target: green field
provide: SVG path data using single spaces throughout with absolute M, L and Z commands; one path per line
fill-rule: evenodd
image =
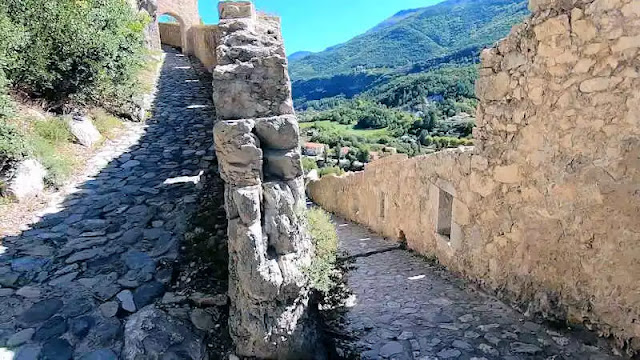
M 348 136 L 358 136 L 368 138 L 379 138 L 383 136 L 389 136 L 390 134 L 386 128 L 380 129 L 355 129 L 353 125 L 344 125 L 327 120 L 323 121 L 307 122 L 300 123 L 301 130 L 305 130 L 314 128 L 322 132 L 331 131 L 335 131 Z

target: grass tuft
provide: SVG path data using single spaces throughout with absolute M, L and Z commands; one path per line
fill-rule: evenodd
M 32 121 L 32 124 L 35 136 L 47 141 L 54 145 L 61 145 L 73 141 L 73 137 L 66 121 L 58 117 L 50 118 L 44 120 L 40 120 Z
M 322 177 L 328 175 L 333 174 L 337 176 L 341 176 L 341 175 L 345 174 L 345 171 L 339 167 L 335 166 L 333 167 L 325 167 L 320 169 L 319 172 L 319 176 Z
M 95 109 L 91 112 L 91 116 L 94 124 L 102 136 L 108 139 L 112 139 L 116 137 L 121 131 L 123 127 L 122 121 L 117 117 L 109 113 L 102 109 Z
M 310 267 L 306 270 L 313 288 L 326 295 L 337 285 L 336 279 L 337 269 L 338 236 L 329 214 L 325 211 L 319 208 L 308 209 L 306 214 L 307 218 L 309 232 L 315 247 L 315 256 Z

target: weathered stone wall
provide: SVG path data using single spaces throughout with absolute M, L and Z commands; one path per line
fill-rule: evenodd
M 493 49 L 484 51 L 477 90 L 480 99 L 475 136 L 478 148 L 447 151 L 410 159 L 394 157 L 371 165 L 363 172 L 340 177 L 326 177 L 310 185 L 310 195 L 324 207 L 397 239 L 406 240 L 410 247 L 422 253 L 436 255 L 442 263 L 519 304 L 528 304 L 526 312 L 584 324 L 616 337 L 628 349 L 640 349 L 640 294 L 637 277 L 640 272 L 640 88 L 640 3 L 636 0 L 530 0 L 532 16 Z
M 219 30 L 217 25 L 197 25 L 192 27 L 192 32 L 189 36 L 192 38 L 193 50 L 193 55 L 200 60 L 203 65 L 210 71 L 215 67 L 217 59 L 216 58 L 216 53 L 218 34 Z
M 200 60 L 204 67 L 210 71 L 215 67 L 216 61 L 216 52 L 218 32 L 218 25 L 195 25 L 190 28 L 187 38 L 190 45 L 191 51 L 190 53 Z M 173 23 L 159 23 L 159 28 L 161 43 L 176 47 L 182 47 L 182 38 L 181 25 Z
M 180 25 L 175 23 L 158 23 L 161 42 L 163 44 L 169 45 L 178 48 L 182 47 L 182 37 Z
M 177 19 L 180 24 L 182 38 L 181 43 L 182 50 L 184 54 L 193 54 L 193 36 L 191 36 L 192 28 L 200 24 L 201 20 L 198 9 L 198 0 L 152 0 L 157 2 L 157 10 L 154 19 L 157 25 L 157 17 L 165 14 L 170 15 Z
M 314 358 L 315 354 L 309 346 L 315 342 L 313 326 L 308 323 L 308 282 L 302 270 L 310 264 L 312 247 L 304 226 L 305 197 L 299 146 L 299 129 L 292 105 L 290 84 L 279 19 L 256 14 L 251 2 L 223 2 L 219 4 L 220 18 L 220 43 L 217 49 L 217 65 L 213 70 L 214 100 L 218 119 L 214 131 L 216 149 L 221 176 L 225 183 L 225 203 L 229 224 L 229 259 L 230 333 L 235 342 L 238 355 L 262 358 L 297 359 Z

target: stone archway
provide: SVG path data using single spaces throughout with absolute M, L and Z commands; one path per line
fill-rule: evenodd
M 170 15 L 177 19 L 180 24 L 181 41 L 182 47 L 182 52 L 186 54 L 193 54 L 193 42 L 190 34 L 192 31 L 193 26 L 199 25 L 201 21 L 198 9 L 198 0 L 158 0 L 155 20 L 156 24 L 158 17 L 165 14 Z
M 174 13 L 158 13 L 158 24 L 160 43 L 182 49 L 182 52 L 186 54 L 189 47 L 189 41 L 188 41 L 185 23 L 181 17 Z M 159 22 L 160 17 L 166 16 L 170 16 L 177 21 L 177 23 L 169 22 Z
M 163 43 L 181 48 L 183 54 L 196 56 L 208 70 L 212 70 L 216 63 L 215 50 L 217 46 L 218 30 L 217 25 L 202 25 L 198 9 L 198 0 L 128 0 L 133 8 L 150 16 L 152 20 L 145 30 L 145 42 L 148 49 L 161 50 L 161 30 L 173 41 Z M 159 16 L 167 14 L 178 20 L 180 26 L 163 24 L 161 27 L 158 22 Z

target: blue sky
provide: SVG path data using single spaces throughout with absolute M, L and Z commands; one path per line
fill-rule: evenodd
M 287 54 L 303 50 L 310 51 L 320 51 L 330 46 L 344 42 L 359 34 L 360 34 L 401 10 L 429 6 L 437 3 L 442 0 L 277 0 L 253 0 L 257 8 L 263 11 L 281 16 L 283 23 L 283 33 Z M 218 22 L 216 0 L 199 0 L 200 15 L 205 23 L 214 24 Z

